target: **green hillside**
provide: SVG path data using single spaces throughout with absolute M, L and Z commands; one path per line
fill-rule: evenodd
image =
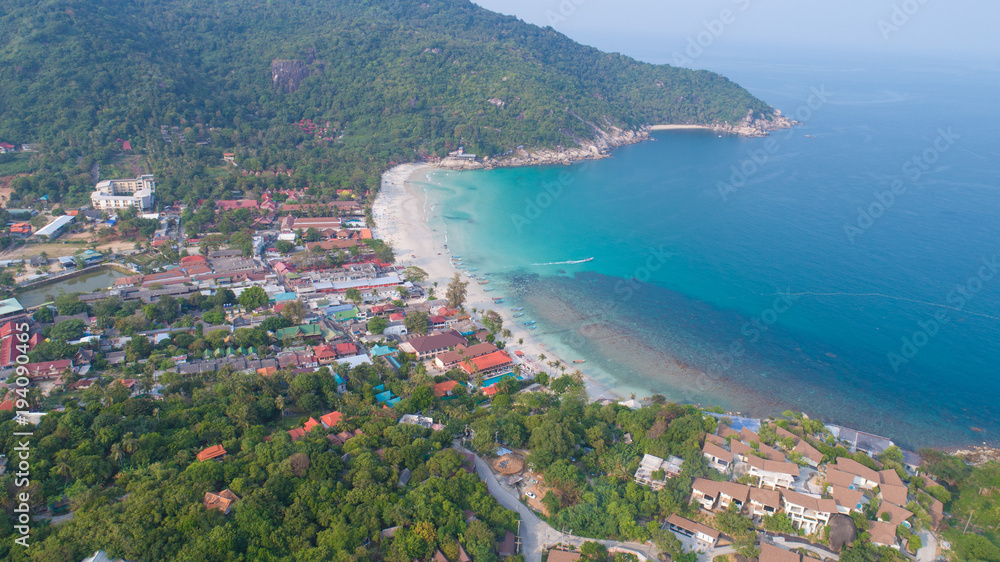
M 32 160 L 37 177 L 18 182 L 19 191 L 81 199 L 93 186 L 88 173 L 95 162 L 108 164 L 125 141 L 177 184 L 163 184 L 173 196 L 206 195 L 219 181 L 206 179 L 202 165 L 218 163 L 223 151 L 233 150 L 251 168 L 293 167 L 295 182 L 325 189 L 370 187 L 376 174 L 389 163 L 412 160 L 419 155 L 442 155 L 462 144 L 468 151 L 490 156 L 520 145 L 535 147 L 571 146 L 594 135 L 592 125 L 633 129 L 646 124 L 737 122 L 751 109 L 759 116 L 771 116 L 774 110 L 728 79 L 714 73 L 651 65 L 581 45 L 552 30 L 539 28 L 461 0 L 401 1 L 270 0 L 266 2 L 151 0 L 7 0 L 0 9 L 0 140 L 16 143 L 39 142 L 42 150 Z M 317 130 L 296 124 L 310 118 Z M 282 71 L 276 84 L 271 69 Z

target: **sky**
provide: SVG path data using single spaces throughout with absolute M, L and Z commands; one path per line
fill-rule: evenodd
M 993 0 L 875 0 L 651 0 L 473 0 L 480 6 L 542 26 L 549 25 L 577 41 L 608 51 L 619 52 L 651 62 L 676 63 L 680 66 L 703 67 L 698 61 L 707 53 L 722 57 L 726 53 L 748 54 L 769 49 L 802 49 L 828 52 L 832 50 L 878 54 L 902 54 L 1000 59 L 1000 36 L 995 27 L 1000 18 L 1000 2 Z

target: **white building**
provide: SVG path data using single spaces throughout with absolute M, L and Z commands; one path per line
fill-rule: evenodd
M 152 208 L 154 204 L 155 183 L 153 174 L 146 174 L 134 179 L 106 180 L 97 183 L 95 190 L 91 197 L 94 209 L 111 210 L 129 207 L 135 207 L 141 210 Z
M 747 462 L 750 466 L 748 473 L 752 476 L 758 477 L 760 481 L 760 487 L 774 489 L 781 488 L 792 489 L 794 481 L 799 475 L 799 467 L 793 463 L 774 461 L 761 458 L 750 454 L 747 458 Z
M 824 499 L 791 491 L 782 491 L 783 508 L 795 527 L 799 528 L 807 534 L 815 534 L 824 526 L 828 524 L 832 514 L 838 513 L 837 504 L 833 499 Z
M 666 461 L 659 457 L 649 454 L 645 454 L 635 474 L 635 483 L 650 487 L 654 490 L 661 490 L 665 485 L 667 479 L 679 476 L 684 459 L 674 456 L 670 456 Z M 654 476 L 658 471 L 664 471 L 661 477 Z

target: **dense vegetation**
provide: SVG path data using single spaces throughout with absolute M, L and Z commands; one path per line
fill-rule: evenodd
M 594 136 L 593 126 L 633 129 L 649 123 L 737 121 L 752 109 L 760 116 L 771 116 L 773 109 L 727 79 L 714 73 L 651 65 L 579 45 L 551 29 L 538 28 L 460 0 L 432 0 L 428 2 L 283 0 L 249 3 L 214 0 L 194 3 L 177 0 L 11 0 L 0 6 L 0 141 L 39 143 L 40 153 L 0 161 L 0 176 L 29 171 L 42 173 L 14 180 L 15 191 L 56 201 L 66 194 L 74 206 L 92 189 L 94 164 L 118 164 L 117 172 L 143 167 L 158 172 L 161 203 L 252 187 L 262 180 L 217 171 L 223 151 L 236 151 L 238 161 L 246 170 L 294 170 L 270 180 L 280 186 L 310 187 L 326 195 L 345 188 L 363 195 L 386 165 L 424 155 L 441 155 L 463 144 L 469 152 L 492 155 L 520 146 L 570 145 Z M 125 164 L 114 160 L 123 148 L 118 139 L 129 140 L 138 157 Z M 288 61 L 277 85 L 272 79 L 272 61 Z
M 456 555 L 459 541 L 478 560 L 493 560 L 497 539 L 516 527 L 515 515 L 499 506 L 476 476 L 461 469 L 464 457 L 450 448 L 453 431 L 432 432 L 419 426 L 397 424 L 393 414 L 375 405 L 371 386 L 381 379 L 403 392 L 391 371 L 362 366 L 345 375 L 354 394 L 338 395 L 329 372 L 293 376 L 286 372 L 267 378 L 257 374 L 236 374 L 227 369 L 201 376 L 167 378 L 166 401 L 131 397 L 121 384 L 95 385 L 67 402 L 67 410 L 48 414 L 32 435 L 31 505 L 70 509 L 73 519 L 54 526 L 33 522 L 30 550 L 13 544 L 12 497 L 8 493 L 0 519 L 0 556 L 38 560 L 78 560 L 100 548 L 132 560 L 366 560 L 376 557 L 392 560 L 428 559 L 436 547 Z M 338 431 L 360 429 L 364 434 L 333 447 L 323 431 L 315 431 L 294 443 L 283 429 L 302 426 L 303 414 L 318 416 L 336 407 L 346 415 Z M 229 516 L 202 507 L 203 495 L 229 488 L 241 498 Z M 0 450 L 14 455 L 16 423 L 0 423 Z M 203 447 L 222 444 L 228 453 L 224 460 L 199 462 L 193 457 Z M 397 483 L 404 468 L 413 471 L 409 486 Z M 9 491 L 17 489 L 9 471 L 0 482 Z M 382 529 L 402 525 L 393 538 L 381 538 Z M 412 400 L 401 403 L 400 408 L 416 410 Z M 464 509 L 476 513 L 470 522 Z

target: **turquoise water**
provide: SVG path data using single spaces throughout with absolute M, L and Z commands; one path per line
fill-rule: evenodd
M 483 388 L 489 387 L 507 378 L 511 378 L 515 375 L 511 372 L 502 374 L 488 378 L 483 380 L 482 385 Z M 523 380 L 521 377 L 517 380 Z
M 566 166 L 435 173 L 427 187 L 438 214 L 434 226 L 447 231 L 451 250 L 468 265 L 491 274 L 508 307 L 524 306 L 527 319 L 538 320 L 537 335 L 565 357 L 587 358 L 584 371 L 626 395 L 661 393 L 674 400 L 722 406 L 754 415 L 774 414 L 791 407 L 819 418 L 886 435 L 911 447 L 999 442 L 1000 270 L 1000 141 L 995 131 L 997 68 L 909 61 L 766 65 L 738 60 L 722 71 L 804 124 L 764 139 L 722 137 L 706 132 L 662 132 L 653 141 L 620 148 L 609 159 Z

